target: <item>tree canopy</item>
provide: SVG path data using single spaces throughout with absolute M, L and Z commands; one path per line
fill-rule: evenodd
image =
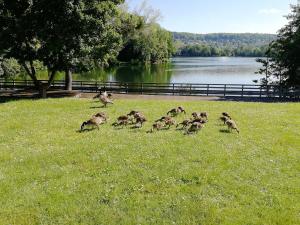
M 121 42 L 121 36 L 117 31 L 117 26 L 115 26 L 114 19 L 118 11 L 117 6 L 124 0 L 55 0 L 51 1 L 45 0 L 0 0 L 0 9 L 1 17 L 0 28 L 0 54 L 6 58 L 14 57 L 22 65 L 38 87 L 40 84 L 36 77 L 36 71 L 34 67 L 34 60 L 42 61 L 51 73 L 49 77 L 49 85 L 53 79 L 56 71 L 66 71 L 77 70 L 85 68 L 92 63 L 106 64 L 112 58 L 116 57 L 118 53 L 117 48 Z
M 269 77 L 273 83 L 279 83 L 283 85 L 294 86 L 300 85 L 300 6 L 291 6 L 292 11 L 291 14 L 287 16 L 289 23 L 278 31 L 278 39 L 274 41 L 270 44 L 267 53 L 268 58 L 269 56 L 269 64 L 263 62 L 263 68 L 259 71 L 265 71 L 267 66 L 269 67 L 269 72 L 273 75 Z
M 157 21 L 160 17 L 160 13 L 149 6 L 148 7 L 145 1 L 144 1 L 138 10 L 132 13 L 124 12 L 125 14 L 129 14 L 131 19 L 131 23 L 136 25 L 137 29 L 133 29 L 129 36 L 124 40 L 124 45 L 122 49 L 119 54 L 118 59 L 124 62 L 134 62 L 157 63 L 162 63 L 168 61 L 174 52 L 173 39 L 172 34 L 168 31 L 160 27 Z

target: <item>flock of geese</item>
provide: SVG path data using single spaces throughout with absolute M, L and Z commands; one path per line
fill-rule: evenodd
M 208 121 L 208 112 L 196 112 L 192 113 L 192 117 L 177 124 L 174 118 L 181 114 L 186 114 L 185 110 L 181 105 L 179 107 L 172 109 L 164 116 L 154 122 L 151 129 L 148 133 L 152 133 L 155 131 L 159 131 L 165 129 L 169 129 L 173 126 L 176 126 L 177 129 L 185 130 L 186 134 L 192 134 L 197 133 L 203 128 Z M 138 111 L 132 111 L 127 114 L 120 116 L 117 119 L 111 126 L 118 127 L 125 127 L 129 125 L 134 125 L 134 128 L 142 128 L 144 124 L 147 120 L 143 113 Z M 84 131 L 88 126 L 90 127 L 99 129 L 100 125 L 107 123 L 108 119 L 108 114 L 101 112 L 92 116 L 89 120 L 82 123 L 80 131 Z M 223 112 L 220 117 L 220 119 L 228 128 L 231 133 L 234 129 L 238 133 L 240 132 L 235 122 L 232 118 L 229 113 Z M 105 92 L 93 97 L 98 98 L 105 108 L 109 104 L 114 104 L 112 100 L 112 95 Z

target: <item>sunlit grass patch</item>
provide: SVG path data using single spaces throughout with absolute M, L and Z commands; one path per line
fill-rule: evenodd
M 300 194 L 299 186 L 300 156 L 300 104 L 285 104 L 242 103 L 224 102 L 186 102 L 143 100 L 117 100 L 114 105 L 104 109 L 99 107 L 100 103 L 84 99 L 50 99 L 34 101 L 17 101 L 0 104 L 0 224 L 173 224 L 299 224 Z M 193 111 L 207 111 L 209 115 L 209 122 L 204 129 L 195 135 L 185 135 L 174 128 L 150 134 L 151 122 L 159 118 L 172 108 L 180 105 L 184 106 L 189 115 L 176 118 L 178 122 L 188 117 Z M 134 109 L 142 111 L 149 121 L 142 129 L 115 129 L 111 125 L 118 116 L 125 114 Z M 110 117 L 109 122 L 96 131 L 78 133 L 81 123 L 99 111 L 105 111 Z M 227 128 L 217 119 L 222 111 L 230 112 L 240 129 L 242 134 L 221 132 Z

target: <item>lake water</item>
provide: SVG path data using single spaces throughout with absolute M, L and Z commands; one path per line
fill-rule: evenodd
M 171 82 L 177 82 L 198 83 L 221 84 L 254 84 L 253 80 L 258 80 L 263 77 L 254 73 L 261 67 L 261 64 L 257 63 L 255 58 L 224 57 L 212 57 L 210 58 L 174 58 L 172 62 L 173 66 L 172 70 Z
M 122 82 L 151 82 L 174 83 L 197 83 L 220 84 L 254 84 L 253 80 L 258 80 L 263 77 L 254 73 L 262 66 L 256 62 L 255 58 L 227 57 L 211 57 L 207 58 L 201 57 L 177 57 L 172 59 L 171 63 L 164 65 L 124 65 L 104 70 L 96 70 L 92 72 L 75 76 L 74 79 L 83 80 L 113 81 Z
M 254 73 L 262 66 L 256 62 L 255 58 L 227 57 L 177 57 L 172 59 L 170 63 L 162 65 L 123 65 L 107 69 L 98 69 L 88 73 L 78 74 L 74 74 L 74 80 L 102 81 L 131 82 L 135 82 L 139 83 L 144 82 L 167 83 L 192 83 L 215 84 L 255 84 L 253 80 L 258 80 L 263 77 Z M 65 75 L 59 74 L 57 78 L 59 80 L 63 80 Z M 39 78 L 44 79 L 46 74 L 44 72 Z

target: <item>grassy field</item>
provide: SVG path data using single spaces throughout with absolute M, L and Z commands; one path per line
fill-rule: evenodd
M 15 101 L 0 104 L 0 224 L 203 224 L 239 224 L 294 225 L 300 223 L 300 104 L 294 103 L 283 104 L 216 102 L 178 102 L 134 100 L 118 100 L 115 105 L 105 109 L 97 108 L 100 104 L 87 99 L 50 99 Z M 182 104 L 190 114 L 194 111 L 207 111 L 210 115 L 209 122 L 205 128 L 196 135 L 185 135 L 174 129 L 149 134 L 145 132 L 152 126 L 149 121 L 141 130 L 127 128 L 123 129 L 115 129 L 110 126 L 117 117 L 134 109 L 143 111 L 150 121 L 158 118 L 174 107 Z M 77 132 L 82 122 L 95 113 L 102 111 L 107 112 L 111 120 L 99 130 L 81 133 Z M 219 114 L 224 111 L 231 112 L 242 133 L 226 133 L 218 118 Z M 177 121 L 183 120 L 185 116 L 178 116 Z

